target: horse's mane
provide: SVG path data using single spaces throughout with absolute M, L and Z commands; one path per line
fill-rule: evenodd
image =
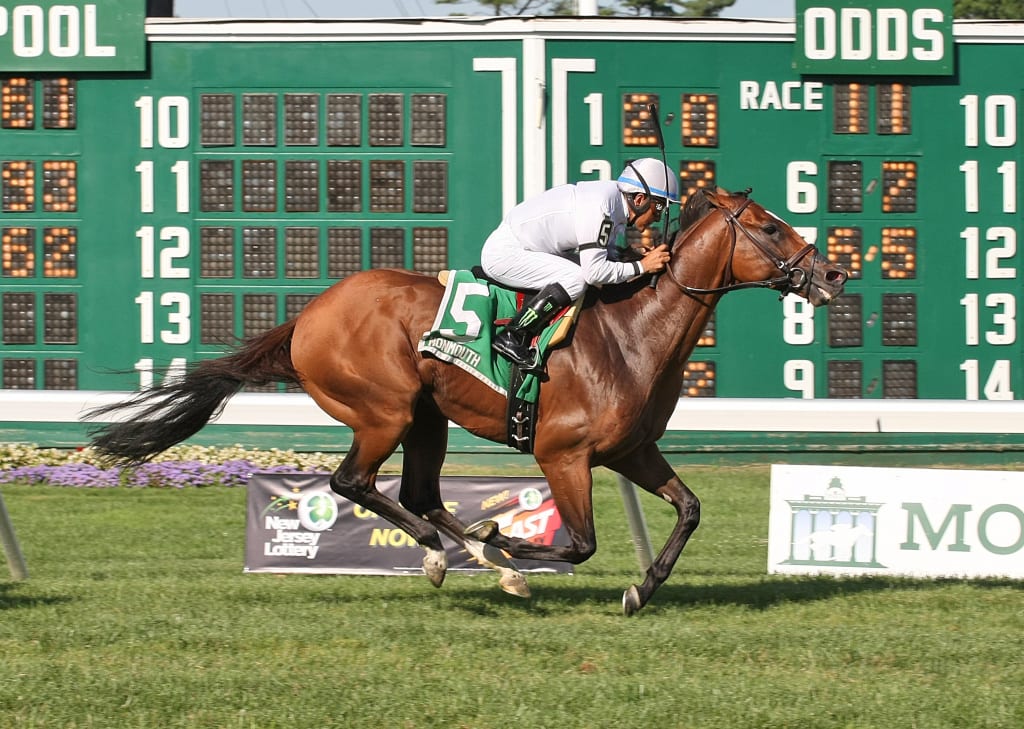
M 713 207 L 707 196 L 698 191 L 690 195 L 680 212 L 678 231 L 685 231 L 694 224 L 710 213 Z

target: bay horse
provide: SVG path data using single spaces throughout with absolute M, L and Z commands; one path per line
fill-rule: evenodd
M 435 277 L 398 269 L 365 270 L 337 282 L 311 301 L 297 317 L 246 341 L 225 356 L 195 363 L 183 377 L 143 391 L 127 400 L 94 410 L 86 417 L 114 416 L 92 432 L 92 445 L 106 460 L 128 465 L 141 463 L 201 430 L 241 387 L 276 382 L 297 383 L 327 413 L 352 429 L 352 446 L 329 481 L 333 491 L 386 519 L 412 536 L 425 550 L 424 571 L 434 585 L 441 586 L 447 566 L 439 530 L 462 544 L 476 559 L 499 572 L 502 590 L 528 597 L 526 581 L 506 557 L 582 563 L 597 549 L 592 504 L 592 468 L 606 466 L 674 507 L 677 522 L 641 584 L 629 586 L 622 598 L 625 615 L 637 613 L 667 578 L 699 521 L 699 499 L 678 477 L 657 447 L 681 393 L 684 367 L 721 295 L 736 288 L 763 287 L 797 294 L 816 306 L 827 304 L 840 294 L 848 275 L 800 237 L 789 225 L 742 193 L 734 194 L 720 188 L 691 195 L 682 213 L 661 284 L 652 287 L 650 277 L 594 291 L 580 313 L 570 346 L 553 350 L 547 363 L 550 381 L 540 388 L 533 456 L 548 482 L 571 543 L 546 546 L 500 533 L 492 520 L 467 527 L 443 507 L 439 481 L 447 446 L 449 419 L 479 437 L 506 443 L 506 398 L 463 370 L 417 351 L 418 340 L 430 329 L 445 290 Z M 397 502 L 375 489 L 378 470 L 399 446 L 403 447 L 401 484 Z

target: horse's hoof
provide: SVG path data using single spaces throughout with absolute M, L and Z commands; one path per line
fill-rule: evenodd
M 438 588 L 442 586 L 446 575 L 447 565 L 446 553 L 442 551 L 428 549 L 426 554 L 423 559 L 423 570 L 433 586 Z
M 502 590 L 507 593 L 522 598 L 529 598 L 531 594 L 529 587 L 524 576 L 517 571 L 512 574 L 504 575 L 499 579 L 499 584 Z
M 464 535 L 482 542 L 487 542 L 495 536 L 498 532 L 498 523 L 492 520 L 482 520 L 465 527 Z
M 622 605 L 624 615 L 628 617 L 633 615 L 643 607 L 638 589 L 635 585 L 631 585 L 623 594 Z

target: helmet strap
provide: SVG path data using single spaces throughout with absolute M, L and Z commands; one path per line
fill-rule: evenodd
M 645 214 L 651 208 L 651 196 L 644 194 L 645 200 L 643 204 L 639 206 L 636 205 L 634 200 L 635 196 L 642 193 L 633 191 L 627 194 L 623 193 L 625 200 L 632 217 L 627 220 L 628 225 L 632 226 L 638 218 Z
M 631 225 L 641 216 L 647 212 L 650 208 L 652 195 L 647 182 L 638 169 L 631 162 L 627 162 L 627 166 L 632 169 L 644 189 L 643 194 L 645 198 L 644 204 L 640 206 L 635 205 L 633 198 L 640 192 L 632 191 L 626 198 L 627 204 L 630 210 L 634 215 L 633 219 L 628 223 Z

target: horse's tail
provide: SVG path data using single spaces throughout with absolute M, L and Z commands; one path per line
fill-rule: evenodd
M 295 324 L 294 319 L 260 335 L 247 340 L 235 351 L 222 357 L 195 363 L 183 377 L 142 391 L 125 401 L 92 409 L 85 417 L 91 420 L 104 416 L 123 416 L 90 432 L 93 447 L 109 461 L 126 465 L 142 463 L 200 431 L 208 422 L 219 414 L 228 399 L 246 385 L 263 385 L 275 382 L 299 383 L 299 378 L 291 362 L 290 346 Z

